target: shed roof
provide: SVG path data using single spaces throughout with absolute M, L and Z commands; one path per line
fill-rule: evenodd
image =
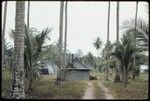
M 77 67 L 69 68 L 66 69 L 70 70 L 74 70 L 72 69 L 79 70 L 88 70 L 88 71 L 92 69 L 93 68 L 91 68 L 88 66 L 79 61 L 80 60 L 76 58 L 74 59 L 73 60 L 73 64 L 76 62 L 81 65 L 83 66 L 76 68 Z M 83 69 L 83 67 L 84 67 L 84 68 Z
M 66 68 L 69 70 L 74 70 L 72 69 L 79 70 L 91 70 L 91 68 Z

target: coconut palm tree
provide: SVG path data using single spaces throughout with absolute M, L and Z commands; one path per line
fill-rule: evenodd
M 14 48 L 14 52 L 13 56 L 14 54 L 13 61 L 13 76 L 12 93 L 12 98 L 17 99 L 21 99 L 25 98 L 24 83 L 24 73 L 25 75 L 24 68 L 24 41 L 25 29 L 24 25 L 25 27 L 25 20 L 24 22 L 25 14 L 25 1 L 16 1 L 16 12 L 15 27 Z
M 40 33 L 41 34 L 37 34 L 33 36 L 29 35 L 34 33 L 29 33 L 27 26 L 25 29 L 25 43 L 24 56 L 24 60 L 25 76 L 26 80 L 27 78 L 28 90 L 29 92 L 33 90 L 34 86 L 35 87 L 41 76 L 40 73 L 41 75 L 40 68 L 38 67 L 42 67 L 45 63 L 46 65 L 47 59 L 44 59 L 42 53 L 45 55 L 46 53 L 47 52 L 43 53 L 44 46 L 42 45 L 46 42 L 45 41 L 48 37 L 47 35 L 50 33 L 51 29 L 47 28 Z
M 96 49 L 99 50 L 101 48 L 102 44 L 102 42 L 100 38 L 98 36 L 97 38 L 93 44 Z M 99 70 L 100 71 L 101 71 L 101 67 L 96 60 L 95 64 L 97 65 L 95 66 L 100 68 L 98 68 Z M 97 58 L 97 60 L 98 60 L 98 59 Z
M 122 72 L 123 82 L 125 86 L 126 87 L 128 83 L 128 75 L 129 71 L 133 68 L 133 55 L 136 53 L 141 52 L 141 49 L 137 48 L 134 44 L 134 39 L 135 41 L 133 33 L 126 33 L 128 34 L 124 34 L 121 40 L 121 44 L 119 41 L 118 46 L 117 44 L 115 51 L 111 54 L 114 55 L 119 60 L 121 64 L 121 68 Z
M 61 82 L 63 79 L 63 75 L 62 71 L 64 67 L 63 64 L 63 59 L 62 50 L 62 46 L 63 32 L 63 13 L 64 5 L 64 1 L 61 1 L 60 4 L 60 15 L 59 28 L 59 45 L 58 43 L 59 51 L 59 63 L 57 77 L 56 84 L 61 84 Z
M 102 44 L 102 42 L 100 38 L 98 36 L 97 38 L 93 44 L 94 46 L 97 50 L 101 48 Z
M 112 51 L 113 51 L 113 45 L 109 40 L 108 44 L 107 42 L 103 50 L 102 51 L 102 55 L 105 60 L 104 63 L 105 61 L 106 70 L 107 74 L 106 72 L 106 80 L 109 80 L 108 76 L 109 72 L 109 63 Z
M 109 26 L 110 14 L 110 0 L 108 3 L 108 18 L 107 31 L 107 44 L 109 44 Z M 108 64 L 108 58 L 106 58 L 107 63 L 106 64 L 107 75 L 106 76 L 106 80 L 108 80 L 108 75 L 109 71 Z M 107 49 L 107 54 L 109 54 L 109 53 Z
M 50 34 L 51 29 L 47 28 L 41 32 L 39 34 L 38 31 L 34 30 L 34 31 L 28 29 L 26 25 L 25 27 L 25 39 L 24 56 L 24 63 L 25 75 L 26 87 L 25 85 L 27 92 L 28 92 L 32 91 L 40 79 L 41 77 L 41 72 L 40 70 L 43 65 L 47 63 L 48 58 L 46 57 L 45 59 L 45 55 L 47 55 L 47 51 L 49 51 L 49 47 L 48 49 L 45 49 L 43 45 L 44 45 L 46 39 L 50 39 L 48 37 L 49 32 Z M 12 31 L 11 35 L 13 40 L 15 37 L 15 33 L 12 29 Z
M 3 20 L 4 18 L 3 23 L 3 27 L 2 32 L 3 30 L 2 35 L 2 41 L 1 39 L 2 43 L 2 58 L 3 56 L 2 61 L 2 67 L 4 67 L 4 62 L 5 58 L 4 51 L 4 44 L 5 30 L 6 24 L 7 10 L 7 1 L 5 1 L 4 10 L 4 16 Z

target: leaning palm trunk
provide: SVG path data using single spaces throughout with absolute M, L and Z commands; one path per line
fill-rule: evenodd
M 61 84 L 61 83 L 63 79 L 63 70 L 62 72 L 63 66 L 63 59 L 62 50 L 62 46 L 63 32 L 63 13 L 64 3 L 65 2 L 61 1 L 60 6 L 60 19 L 59 32 L 60 30 L 59 35 L 59 45 L 58 43 L 59 51 L 59 57 L 58 70 L 56 84 Z
M 13 77 L 12 94 L 12 98 L 16 99 L 20 99 L 25 98 L 24 83 L 24 41 L 25 29 L 24 25 L 25 9 L 25 1 L 16 1 L 16 9 L 15 30 L 14 50 L 13 67 Z
M 116 28 L 117 32 L 116 40 L 117 46 L 119 42 L 119 0 L 117 3 L 117 13 L 116 17 L 117 15 L 116 19 L 117 23 L 117 28 L 116 26 L 117 30 Z M 120 73 L 119 68 L 119 61 L 116 61 L 116 67 L 115 71 L 116 69 L 116 73 L 115 77 L 114 82 L 120 82 L 121 81 L 119 71 Z

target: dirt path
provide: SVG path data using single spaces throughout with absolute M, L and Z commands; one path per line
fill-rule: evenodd
M 88 88 L 86 90 L 85 95 L 81 98 L 84 99 L 95 99 L 94 95 L 92 94 L 94 94 L 93 89 L 94 89 L 93 86 L 92 81 L 89 81 L 88 84 Z
M 99 83 L 100 88 L 101 87 L 105 94 L 103 95 L 105 95 L 105 99 L 114 99 L 113 95 L 111 95 L 109 89 L 108 89 L 101 83 Z
M 92 82 L 93 81 L 88 81 L 88 86 L 84 95 L 82 98 L 83 99 L 96 99 L 98 98 L 94 97 L 94 88 Z M 97 84 L 100 86 L 104 93 L 104 94 L 105 99 L 114 99 L 113 95 L 111 95 L 109 89 L 108 89 L 101 83 Z

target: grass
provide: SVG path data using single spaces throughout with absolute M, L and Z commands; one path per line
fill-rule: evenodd
M 11 94 L 11 81 L 12 73 L 8 70 L 4 70 L 2 73 L 2 87 L 1 85 L 2 91 L 2 97 L 4 98 L 8 97 L 6 98 L 10 98 Z
M 94 76 L 95 74 L 98 78 L 97 84 L 99 82 L 104 84 L 110 91 L 110 92 L 114 97 L 116 99 L 148 99 L 148 74 L 140 74 L 140 76 L 138 80 L 129 80 L 129 83 L 127 87 L 125 88 L 123 84 L 119 83 L 114 83 L 114 74 L 111 76 L 109 76 L 109 80 L 107 82 L 106 79 L 106 74 L 104 73 L 94 73 Z M 103 95 L 101 93 L 101 88 L 97 86 L 99 85 L 95 84 L 95 96 L 99 97 Z
M 43 77 L 39 82 L 35 88 L 30 94 L 26 94 L 26 99 L 80 99 L 83 95 L 86 89 L 87 84 L 86 81 L 66 81 L 61 85 L 56 86 L 54 82 L 56 77 L 55 76 L 47 75 L 43 75 Z M 11 84 L 11 76 L 12 76 L 10 72 L 8 71 L 3 71 L 2 74 L 2 97 L 5 98 L 10 98 Z
M 139 79 L 140 80 L 135 80 L 133 81 L 129 80 L 129 83 L 127 87 L 124 87 L 123 84 L 119 83 L 115 83 L 111 81 L 104 81 L 104 85 L 109 89 L 110 89 L 111 93 L 113 94 L 116 99 L 148 99 L 148 81 L 147 79 L 143 81 L 143 80 L 146 76 L 145 75 L 141 75 Z
M 41 80 L 43 81 L 40 81 L 36 88 L 36 90 L 35 88 L 32 94 L 32 98 L 50 99 L 56 98 L 57 99 L 80 99 L 83 95 L 85 91 L 86 87 L 86 82 L 84 81 L 66 81 L 61 85 L 55 85 L 55 83 L 50 81 L 52 80 L 48 78 L 51 76 L 46 76 L 48 77 L 45 77 Z

